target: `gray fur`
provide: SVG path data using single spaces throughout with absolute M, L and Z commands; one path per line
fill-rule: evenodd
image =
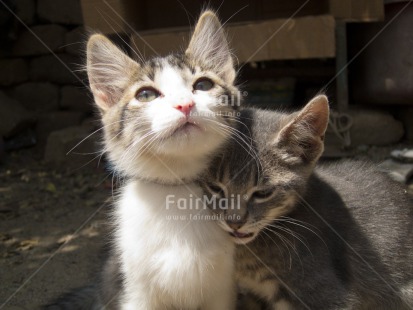
M 252 293 L 267 303 L 269 309 L 316 309 L 413 309 L 413 206 L 404 188 L 376 170 L 372 165 L 348 160 L 327 164 L 320 164 L 313 168 L 323 147 L 314 152 L 315 144 L 306 145 L 301 143 L 303 152 L 312 154 L 309 160 L 291 161 L 292 154 L 288 145 L 279 143 L 279 134 L 298 116 L 246 108 L 239 119 L 245 125 L 239 126 L 245 142 L 233 142 L 231 148 L 212 165 L 209 176 L 202 181 L 207 194 L 225 198 L 223 193 L 244 195 L 254 187 L 272 186 L 276 196 L 263 203 L 255 203 L 252 199 L 241 202 L 241 210 L 233 206 L 226 210 L 213 210 L 227 217 L 235 214 L 244 219 L 239 223 L 239 229 L 256 227 L 261 224 L 257 238 L 246 244 L 237 246 L 236 256 L 237 280 L 241 289 Z M 268 221 L 268 213 L 281 208 L 280 214 Z M 246 301 L 240 305 L 240 309 L 250 309 Z M 222 221 L 222 226 L 230 233 L 231 228 Z M 216 192 L 216 185 L 224 187 L 221 193 Z M 252 289 L 245 284 L 252 281 L 256 284 Z M 300 139 L 300 132 L 294 132 L 294 139 Z M 273 288 L 273 293 L 269 297 L 267 288 Z M 312 140 L 306 132 L 306 141 Z
M 60 297 L 52 303 L 48 305 L 43 308 L 45 310 L 104 310 L 100 302 L 97 294 L 98 290 L 95 285 L 91 285 L 86 287 L 78 289 L 72 292 L 66 294 Z
M 121 295 L 120 293 L 122 288 L 122 278 L 118 261 L 114 255 L 110 255 L 106 261 L 100 278 L 93 284 L 77 289 L 76 289 L 61 296 L 50 304 L 42 308 L 45 310 L 114 310 L 119 309 L 119 299 Z

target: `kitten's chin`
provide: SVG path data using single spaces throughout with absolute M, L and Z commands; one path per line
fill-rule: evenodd
M 165 141 L 177 139 L 189 139 L 195 136 L 202 134 L 202 130 L 200 126 L 192 122 L 186 121 L 180 121 L 175 123 L 174 125 L 159 131 L 159 138 Z
M 187 159 L 191 156 L 199 157 L 207 156 L 216 151 L 223 144 L 226 139 L 226 136 L 211 133 L 203 130 L 195 125 L 188 125 L 184 128 L 180 129 L 167 138 L 163 138 L 162 143 L 156 144 L 152 152 L 155 154 L 160 154 L 166 156 L 170 155 L 176 157 L 183 157 Z
M 202 133 L 202 131 L 200 127 L 192 123 L 188 122 L 183 125 L 179 127 L 173 131 L 170 137 L 173 138 L 188 138 L 192 136 L 198 135 Z

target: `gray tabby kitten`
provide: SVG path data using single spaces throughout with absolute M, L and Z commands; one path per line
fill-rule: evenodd
M 218 207 L 211 203 L 211 208 L 221 216 L 221 226 L 233 239 L 236 244 L 236 275 L 239 288 L 263 301 L 268 309 L 413 309 L 413 207 L 404 188 L 378 172 L 368 164 L 350 161 L 315 166 L 323 150 L 323 138 L 328 122 L 329 109 L 326 96 L 317 96 L 299 112 L 289 114 L 251 109 L 243 110 L 240 118 L 239 137 L 250 143 L 251 148 L 247 149 L 236 143 L 220 158 L 213 164 L 209 176 L 202 182 L 208 196 L 226 200 Z M 253 309 L 251 298 L 240 301 L 240 309 Z

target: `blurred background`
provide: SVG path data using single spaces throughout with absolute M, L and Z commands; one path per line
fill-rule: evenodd
M 0 309 L 34 309 L 66 290 L 86 283 L 95 276 L 100 267 L 103 238 L 106 232 L 105 213 L 110 210 L 111 195 L 117 181 L 105 167 L 104 159 L 99 152 L 100 125 L 88 88 L 88 81 L 83 69 L 85 62 L 85 43 L 90 33 L 103 32 L 132 56 L 138 54 L 147 58 L 185 49 L 192 28 L 202 9 L 208 7 L 216 10 L 226 27 L 239 72 L 238 83 L 242 91 L 244 104 L 270 109 L 296 110 L 319 92 L 327 93 L 333 110 L 326 139 L 326 149 L 322 160 L 333 160 L 350 157 L 371 160 L 412 192 L 413 155 L 413 1 L 383 0 L 218 0 L 200 1 L 182 0 L 0 0 L 0 279 Z

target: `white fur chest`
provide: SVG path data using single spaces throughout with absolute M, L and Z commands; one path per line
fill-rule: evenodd
M 223 285 L 232 285 L 233 255 L 234 246 L 226 233 L 215 222 L 206 218 L 210 216 L 209 211 L 196 201 L 196 197 L 201 197 L 202 191 L 194 184 L 175 186 L 167 186 L 134 181 L 125 187 L 117 206 L 116 216 L 117 220 L 117 249 L 121 257 L 122 271 L 125 277 L 125 300 L 134 300 L 133 304 L 136 309 L 143 309 L 151 305 L 149 309 L 181 308 L 190 309 L 201 308 L 206 299 L 211 298 L 223 289 Z

